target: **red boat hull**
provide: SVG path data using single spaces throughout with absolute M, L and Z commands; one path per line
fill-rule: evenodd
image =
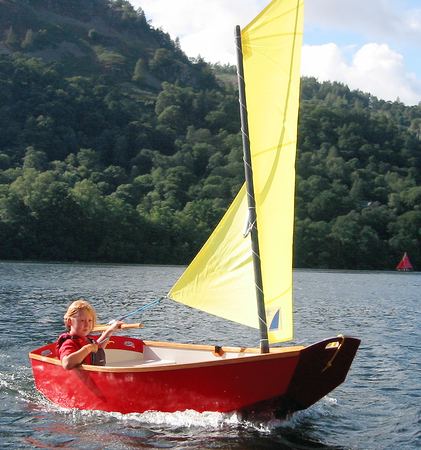
M 332 342 L 339 342 L 337 337 L 306 348 L 298 347 L 263 355 L 255 353 L 246 357 L 201 362 L 173 364 L 144 368 L 84 366 L 66 372 L 53 354 L 47 357 L 42 355 L 53 349 L 52 345 L 43 347 L 30 353 L 35 385 L 49 400 L 63 407 L 129 413 L 152 410 L 166 412 L 171 412 L 187 410 L 224 412 L 256 408 L 268 402 L 283 414 L 307 407 L 325 395 L 345 378 L 360 341 L 353 338 L 346 338 L 337 355 L 334 347 L 326 348 Z M 142 340 L 119 337 L 114 339 L 113 347 L 118 349 L 128 339 L 140 348 Z M 318 380 L 312 360 L 316 360 L 316 369 L 320 375 Z M 332 356 L 336 355 L 331 367 L 327 367 Z M 236 352 L 246 352 L 244 348 Z M 209 346 L 209 350 L 216 350 Z

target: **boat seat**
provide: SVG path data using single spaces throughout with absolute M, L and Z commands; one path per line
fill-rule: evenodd
M 141 366 L 147 365 L 148 366 L 165 365 L 169 365 L 176 364 L 176 361 L 174 360 L 161 359 L 159 360 L 146 360 L 142 361 Z
M 176 364 L 176 361 L 172 360 L 161 359 L 159 360 L 146 360 L 132 359 L 130 360 L 129 360 L 114 362 L 107 363 L 106 366 L 113 367 L 143 367 L 148 366 L 146 367 L 161 365 L 171 365 Z

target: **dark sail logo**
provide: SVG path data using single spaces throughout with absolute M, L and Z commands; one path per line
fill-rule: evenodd
M 277 310 L 272 320 L 270 325 L 269 330 L 276 330 L 281 328 L 281 324 L 280 321 L 281 317 L 280 314 L 280 310 Z

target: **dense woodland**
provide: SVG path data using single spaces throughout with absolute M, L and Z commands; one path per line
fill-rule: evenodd
M 187 263 L 205 240 L 244 181 L 235 74 L 235 68 L 208 64 L 200 58 L 190 61 L 164 31 L 154 28 L 141 9 L 136 10 L 125 0 L 0 0 L 0 259 L 15 259 L 157 263 Z M 296 193 L 295 267 L 367 269 L 392 269 L 406 250 L 417 269 L 421 268 L 421 105 L 409 107 L 399 102 L 387 102 L 337 83 L 319 83 L 314 79 L 302 79 Z

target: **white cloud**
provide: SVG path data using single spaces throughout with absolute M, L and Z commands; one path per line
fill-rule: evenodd
M 315 76 L 321 80 L 336 80 L 347 84 L 353 89 L 359 89 L 387 100 L 394 100 L 398 97 L 407 104 L 418 104 L 421 99 L 421 65 L 418 61 L 417 51 L 421 45 L 421 6 L 417 0 L 316 0 L 308 0 L 305 6 L 305 24 L 304 41 L 308 44 L 325 44 L 321 45 L 304 45 L 302 74 Z M 190 57 L 202 56 L 208 62 L 235 63 L 234 36 L 234 25 L 245 26 L 270 0 L 130 0 L 135 7 L 141 7 L 154 27 L 160 27 L 174 38 L 178 37 L 183 50 Z M 313 38 L 313 42 L 306 40 Z
M 176 0 L 132 0 L 131 3 L 136 6 L 141 6 L 145 12 L 147 19 L 152 18 L 152 25 L 161 28 L 170 34 L 174 40 L 178 36 L 183 52 L 192 57 L 201 56 L 206 60 L 212 62 L 235 63 L 234 29 L 237 24 L 244 26 L 263 8 L 266 2 L 262 0 Z
M 372 94 L 380 98 L 393 101 L 398 98 L 406 104 L 418 104 L 421 98 L 421 82 L 417 80 L 415 75 L 406 71 L 402 55 L 390 49 L 388 45 L 372 43 L 366 44 L 355 51 L 351 62 L 347 62 L 344 51 L 332 42 L 326 45 L 314 46 L 304 46 L 302 57 L 302 75 L 314 76 L 321 81 L 338 81 L 348 85 L 352 89 L 358 89 Z
M 303 75 L 316 77 L 321 81 L 330 81 L 335 80 L 342 81 L 347 70 L 347 66 L 342 53 L 338 46 L 333 43 L 323 45 L 315 46 L 304 45 L 302 51 L 302 62 L 301 71 Z

